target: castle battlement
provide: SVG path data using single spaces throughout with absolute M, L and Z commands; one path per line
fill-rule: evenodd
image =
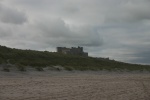
M 84 56 L 88 56 L 88 53 L 83 51 L 83 47 L 79 47 L 79 45 L 77 48 L 75 47 L 68 48 L 64 47 L 57 47 L 57 52 L 59 53 L 66 54 L 75 55 Z

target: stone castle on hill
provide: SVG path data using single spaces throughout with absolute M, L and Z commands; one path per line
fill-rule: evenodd
M 73 55 L 84 56 L 88 56 L 88 53 L 83 51 L 83 47 L 76 47 L 78 48 L 74 47 L 69 48 L 63 47 L 57 47 L 57 51 L 58 53 L 67 54 Z

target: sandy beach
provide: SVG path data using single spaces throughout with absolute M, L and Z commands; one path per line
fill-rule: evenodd
M 28 72 L 21 73 L 5 72 L 1 72 L 0 77 L 0 100 L 150 100 L 150 73 L 114 73 L 88 72 L 36 72 L 26 73 Z

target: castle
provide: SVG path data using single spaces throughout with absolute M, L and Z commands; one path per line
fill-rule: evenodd
M 57 47 L 57 52 L 60 53 L 73 55 L 84 56 L 88 56 L 88 53 L 83 51 L 83 47 L 79 47 L 79 45 L 77 48 L 75 47 L 68 48 L 64 47 Z

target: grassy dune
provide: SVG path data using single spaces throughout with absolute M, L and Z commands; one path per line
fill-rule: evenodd
M 58 66 L 58 65 L 63 67 L 65 69 L 70 71 L 73 70 L 83 70 L 81 71 L 88 70 L 107 70 L 112 71 L 116 70 L 123 71 L 121 70 L 133 71 L 137 71 L 135 70 L 141 71 L 145 70 L 150 71 L 150 66 L 148 65 L 143 65 L 131 64 L 108 59 L 109 58 L 99 58 L 87 57 L 68 55 L 61 54 L 54 52 L 42 51 L 28 50 L 24 50 L 12 48 L 9 48 L 4 46 L 0 46 L 0 64 L 6 64 L 4 65 L 10 64 L 18 66 L 18 69 L 25 71 L 25 69 L 27 66 L 31 66 L 35 68 L 40 71 L 42 68 L 47 67 Z

